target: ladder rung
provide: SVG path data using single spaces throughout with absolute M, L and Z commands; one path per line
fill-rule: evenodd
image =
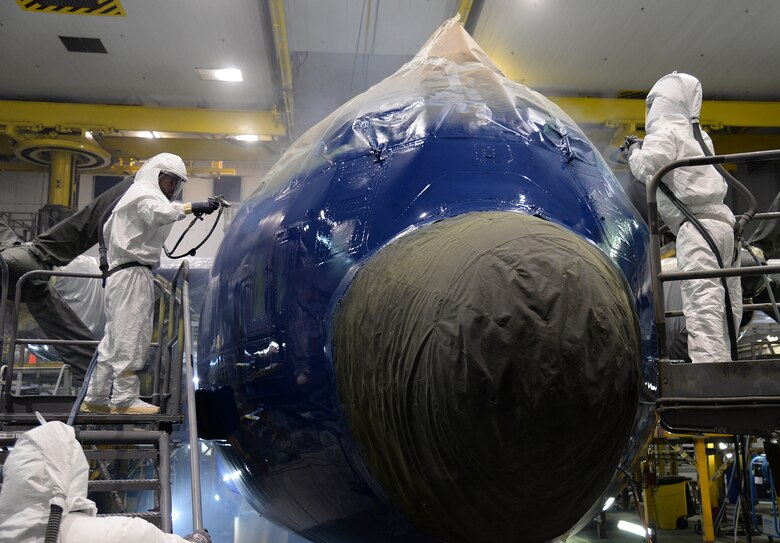
M 143 518 L 147 519 L 160 518 L 161 516 L 160 512 L 156 511 L 146 511 L 144 512 L 138 512 L 116 513 L 99 513 L 95 516 L 100 517 L 132 517 Z
M 101 513 L 97 514 L 97 517 L 114 517 L 137 518 L 142 519 L 160 528 L 162 523 L 162 517 L 160 513 L 155 511 L 150 511 L 148 512 L 122 513 Z
M 89 491 L 94 492 L 104 492 L 130 490 L 155 490 L 160 487 L 160 483 L 159 479 L 118 479 L 116 480 L 95 480 L 89 482 Z
M 84 453 L 87 459 L 121 460 L 128 459 L 152 459 L 157 458 L 158 454 L 156 450 L 147 449 L 111 450 L 105 450 L 99 449 L 97 450 L 85 450 Z M 0 451 L 0 458 L 2 458 L 2 453 Z

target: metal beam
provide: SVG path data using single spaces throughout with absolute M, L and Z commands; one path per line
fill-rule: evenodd
M 272 165 L 280 155 L 279 144 L 274 142 L 240 142 L 222 139 L 186 139 L 180 138 L 150 139 L 122 137 L 104 137 L 100 145 L 109 153 L 114 160 L 125 164 L 146 159 L 159 153 L 168 152 L 179 155 L 187 162 L 215 161 L 251 163 Z M 38 172 L 45 171 L 47 167 L 15 160 L 8 163 L 4 157 L 13 156 L 14 146 L 4 138 L 0 138 L 0 171 L 17 171 Z M 106 173 L 112 169 L 102 168 L 90 173 Z
M 293 127 L 294 117 L 293 84 L 293 80 L 290 56 L 289 51 L 283 0 L 269 0 L 272 22 L 276 55 L 281 74 L 281 83 L 284 105 L 284 109 L 287 132 L 291 138 L 294 133 Z
M 587 124 L 604 124 L 612 126 L 627 125 L 644 125 L 645 113 L 645 101 L 633 99 L 585 98 L 571 97 L 548 97 L 554 102 L 578 123 Z M 717 127 L 734 127 L 775 128 L 780 127 L 780 102 L 711 101 L 703 101 L 701 123 L 706 126 Z
M 273 111 L 225 111 L 198 109 L 158 108 L 139 106 L 122 106 L 87 104 L 74 104 L 0 100 L 0 133 L 10 133 L 14 127 L 35 131 L 89 130 L 95 132 L 114 133 L 118 131 L 150 131 L 228 135 L 251 134 L 279 137 L 286 136 L 284 124 Z
M 190 139 L 176 138 L 156 139 L 104 137 L 101 142 L 101 146 L 115 158 L 126 158 L 145 159 L 161 152 L 171 152 L 181 157 L 186 161 L 262 162 L 274 163 L 280 155 L 277 149 L 278 144 L 258 142 L 243 142 L 221 139 Z
M 466 25 L 468 20 L 469 15 L 472 7 L 473 0 L 460 0 L 457 10 L 457 12 L 460 16 L 461 24 Z

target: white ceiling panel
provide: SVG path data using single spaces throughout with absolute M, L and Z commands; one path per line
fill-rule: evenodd
M 4 1 L 0 9 L 0 99 L 15 99 L 84 102 L 221 109 L 270 109 L 275 103 L 271 62 L 273 51 L 266 51 L 262 25 L 260 3 L 255 0 L 237 0 L 226 2 L 207 0 L 124 0 L 127 17 L 107 17 L 23 12 L 14 2 Z M 238 67 L 245 74 L 243 83 L 203 81 L 198 78 L 195 68 Z M 108 54 L 76 53 L 67 51 L 58 36 L 100 38 Z
M 412 56 L 442 22 L 456 14 L 459 1 L 454 0 L 285 0 L 290 47 L 291 51 L 321 53 L 400 55 Z
M 127 17 L 105 17 L 23 12 L 12 0 L 0 1 L 0 99 L 36 100 L 240 110 L 267 110 L 280 103 L 276 82 L 279 78 L 268 12 L 269 0 L 122 0 Z M 780 18 L 780 0 L 474 0 L 470 22 L 475 25 L 474 38 L 507 75 L 547 94 L 615 96 L 622 90 L 647 90 L 658 77 L 673 70 L 687 71 L 702 79 L 706 99 L 780 100 L 780 36 L 775 27 Z M 443 21 L 455 15 L 459 0 L 283 0 L 292 61 L 295 108 L 303 117 L 295 129 L 299 134 L 323 115 L 403 65 Z M 58 36 L 99 37 L 109 54 L 67 53 Z M 198 80 L 195 68 L 240 67 L 245 78 L 241 84 Z
M 481 11 L 475 33 L 475 39 L 507 75 L 541 91 L 567 94 L 615 96 L 619 90 L 648 89 L 657 78 L 674 70 L 685 71 L 697 76 L 702 82 L 706 98 L 777 100 L 780 96 L 780 39 L 776 24 L 780 21 L 780 2 L 769 0 L 515 0 L 511 1 L 487 0 Z

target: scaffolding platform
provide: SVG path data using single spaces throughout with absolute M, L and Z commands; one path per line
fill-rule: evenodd
M 780 359 L 761 359 L 708 363 L 684 363 L 680 361 L 663 360 L 659 362 L 660 395 L 657 404 L 657 411 L 663 428 L 676 433 L 708 433 L 764 435 L 780 430 Z
M 188 264 L 184 261 L 168 286 L 155 279 L 162 293 L 155 305 L 157 341 L 149 346 L 157 348 L 150 370 L 150 392 L 143 399 L 161 408 L 159 414 L 109 414 L 76 412 L 71 422 L 70 413 L 79 400 L 68 380 L 69 374 L 55 368 L 56 385 L 52 388 L 29 386 L 29 381 L 39 384 L 41 372 L 15 366 L 25 347 L 31 343 L 96 345 L 97 341 L 36 339 L 18 336 L 18 320 L 12 320 L 8 339 L 2 335 L 6 313 L 6 297 L 0 298 L 0 377 L 0 489 L 3 481 L 2 467 L 20 436 L 39 425 L 39 414 L 47 421 L 70 422 L 90 464 L 89 493 L 109 493 L 112 498 L 99 507 L 98 516 L 125 516 L 143 519 L 170 533 L 172 528 L 171 477 L 171 448 L 179 445 L 170 443 L 174 424 L 182 424 L 187 416 L 190 450 L 197 451 L 197 427 L 194 398 L 191 312 L 189 303 Z M 190 455 L 194 529 L 202 528 L 199 457 L 196 453 Z M 23 285 L 33 276 L 68 276 L 99 280 L 101 275 L 37 270 L 25 273 L 16 283 L 13 315 L 18 315 Z M 3 293 L 8 291 L 8 267 L 0 255 L 0 283 Z M 182 394 L 187 398 L 187 412 L 182 412 Z M 149 506 L 139 511 L 139 500 Z

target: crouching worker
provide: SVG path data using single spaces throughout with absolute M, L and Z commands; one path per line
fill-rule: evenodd
M 136 372 L 143 368 L 152 337 L 154 297 L 154 285 L 151 270 L 159 266 L 161 249 L 174 223 L 189 214 L 210 214 L 220 206 L 217 202 L 209 201 L 182 204 L 173 202 L 186 179 L 185 165 L 180 157 L 165 152 L 149 159 L 137 173 L 133 184 L 115 206 L 104 227 L 110 270 L 106 288 L 106 323 L 105 334 L 99 345 L 97 365 L 91 378 L 81 411 L 94 413 L 153 414 L 159 412 L 159 408 L 139 399 L 140 382 Z
M 3 484 L 0 493 L 0 541 L 20 543 L 41 543 L 52 540 L 64 543 L 212 543 L 207 530 L 199 530 L 185 537 L 166 533 L 147 521 L 138 518 L 118 517 L 96 517 L 97 509 L 95 503 L 87 498 L 88 490 L 89 465 L 71 427 L 57 421 L 45 423 L 25 433 L 19 438 L 5 462 Z

